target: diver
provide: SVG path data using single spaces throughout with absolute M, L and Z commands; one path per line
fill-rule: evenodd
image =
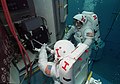
M 74 38 L 76 42 L 75 46 L 76 45 L 79 43 L 84 43 L 90 46 L 92 42 L 92 40 L 94 37 L 94 33 L 92 24 L 88 21 L 87 16 L 84 14 L 78 14 L 73 17 L 74 21 L 74 25 L 72 26 L 71 27 L 69 31 L 64 35 L 63 39 L 69 39 L 73 34 L 74 36 Z
M 54 46 L 54 50 L 51 49 L 50 53 L 52 50 L 52 54 L 54 54 L 55 58 L 53 62 L 49 62 L 47 59 L 48 55 L 46 51 L 47 51 L 47 46 L 48 45 L 44 44 L 43 45 L 41 48 L 39 55 L 38 65 L 41 71 L 46 75 L 53 78 L 54 82 L 54 84 L 75 84 L 75 80 L 74 80 L 75 78 L 73 74 L 73 69 L 75 68 L 72 68 L 73 65 L 81 55 L 84 55 L 82 54 L 86 51 L 85 50 L 89 48 L 89 46 L 85 44 L 81 43 L 77 45 L 77 47 L 74 46 L 74 44 L 67 40 L 60 40 L 56 42 Z
M 101 55 L 100 53 L 105 44 L 101 39 L 100 34 L 99 27 L 99 23 L 97 15 L 93 12 L 84 11 L 80 14 L 78 14 L 73 17 L 74 21 L 74 23 L 73 21 L 74 25 L 72 25 L 68 32 L 64 35 L 63 39 L 67 39 L 72 41 L 73 42 L 75 46 L 79 43 L 84 43 L 88 45 L 89 47 L 90 45 L 90 47 L 89 51 L 91 55 L 91 50 L 93 50 L 94 53 L 92 53 L 92 55 L 95 55 L 90 57 L 94 60 L 100 59 L 99 58 L 102 56 L 97 56 L 97 54 L 94 54 L 95 53 L 99 53 L 99 55 Z M 75 37 L 71 39 L 70 39 L 71 37 Z M 98 51 L 99 50 L 101 51 Z
M 100 22 L 98 19 L 98 16 L 93 12 L 83 11 L 82 14 L 86 15 L 88 20 L 89 21 L 90 21 L 93 27 L 92 26 L 94 33 L 94 37 L 92 45 L 91 43 L 92 47 L 92 51 L 91 56 L 90 55 L 91 60 L 96 61 L 100 60 L 102 58 L 102 54 L 104 46 L 105 46 L 105 42 L 101 39 L 99 26 Z

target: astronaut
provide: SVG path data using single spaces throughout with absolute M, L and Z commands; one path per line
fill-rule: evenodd
M 74 25 L 72 26 L 71 27 L 71 28 L 68 32 L 68 34 L 67 32 L 63 38 L 64 39 L 68 39 L 72 36 L 70 35 L 74 35 L 74 38 L 77 44 L 80 43 L 84 43 L 90 46 L 92 42 L 92 40 L 94 37 L 94 32 L 92 27 L 93 27 L 91 23 L 92 22 L 89 22 L 86 15 L 84 14 L 78 14 L 73 17 L 74 21 Z
M 75 43 L 74 43 L 75 45 L 79 43 L 84 43 L 88 45 L 89 46 L 90 46 L 89 50 L 89 54 L 91 54 L 91 49 L 92 49 L 96 52 L 94 53 L 99 52 L 96 50 L 100 49 L 99 50 L 104 47 L 105 44 L 104 43 L 101 39 L 100 36 L 99 26 L 98 19 L 97 15 L 93 12 L 84 11 L 80 14 L 78 14 L 73 17 L 74 21 L 74 25 L 70 27 L 72 28 L 64 35 L 63 39 L 68 39 L 73 35 L 74 35 Z M 101 57 L 96 55 L 96 57 L 92 57 L 92 59 L 96 59 L 97 56 L 97 58 Z M 99 55 L 101 55 L 100 52 Z
M 97 15 L 93 12 L 83 11 L 82 14 L 86 15 L 88 20 L 89 21 L 90 21 L 93 27 L 94 35 L 94 39 L 93 46 L 94 50 L 98 50 L 98 48 L 103 48 L 105 44 L 101 39 L 99 27 L 99 23 Z
M 100 59 L 102 55 L 103 47 L 105 46 L 105 42 L 101 39 L 99 27 L 99 23 L 97 15 L 93 12 L 83 11 L 82 14 L 86 15 L 88 20 L 89 21 L 90 21 L 93 27 L 94 35 L 94 37 L 92 45 L 92 50 L 91 59 L 95 61 Z
M 70 41 L 66 40 L 60 40 L 56 42 L 54 46 L 54 50 L 53 49 L 52 52 L 54 51 L 55 58 L 56 59 L 52 62 L 48 62 L 47 57 L 46 48 L 46 44 L 43 44 L 43 46 L 41 48 L 39 56 L 38 65 L 41 71 L 43 71 L 44 74 L 48 76 L 53 78 L 54 80 L 54 84 L 75 84 L 75 82 L 73 74 L 73 69 L 72 67 L 73 65 L 76 61 L 85 51 L 88 47 L 88 45 L 84 44 L 81 43 L 77 45 L 77 47 L 74 46 Z

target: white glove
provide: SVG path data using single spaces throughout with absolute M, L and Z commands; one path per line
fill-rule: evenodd
M 47 47 L 47 44 L 44 43 L 41 48 L 36 48 L 33 50 L 39 52 Z
M 47 44 L 44 43 L 41 48 L 41 50 L 44 49 L 46 49 L 47 45 Z

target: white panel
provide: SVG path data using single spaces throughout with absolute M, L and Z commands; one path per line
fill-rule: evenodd
M 54 14 L 53 10 L 54 12 L 52 0 L 34 0 L 35 10 L 37 16 L 41 16 L 45 18 L 47 20 L 47 24 L 49 32 L 53 34 L 50 35 L 51 43 L 55 43 L 56 41 L 56 37 L 55 26 L 55 22 L 54 18 L 55 19 Z

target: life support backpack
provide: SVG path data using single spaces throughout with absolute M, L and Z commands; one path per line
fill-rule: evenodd
M 93 12 L 91 12 L 83 11 L 82 14 L 85 14 L 89 22 L 90 21 L 92 23 L 94 32 L 94 36 L 93 49 L 97 50 L 98 48 L 102 48 L 104 46 L 104 42 L 101 40 L 100 36 L 99 23 L 97 15 Z

